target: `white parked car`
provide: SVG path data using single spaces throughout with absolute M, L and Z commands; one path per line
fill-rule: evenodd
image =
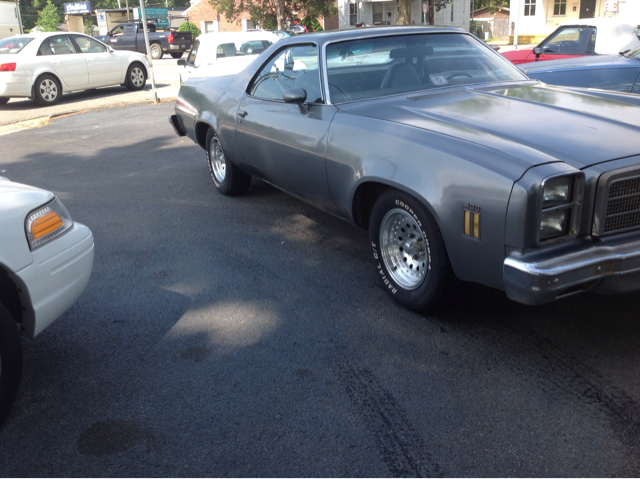
M 76 301 L 87 285 L 93 267 L 94 247 L 93 235 L 89 228 L 73 221 L 61 201 L 50 192 L 10 181 L 0 176 L 0 426 L 5 419 L 16 394 L 22 371 L 22 349 L 20 336 L 33 337 L 40 333 L 61 315 Z
M 181 85 L 190 77 L 203 77 L 227 75 L 235 74 L 242 70 L 261 53 L 271 45 L 281 39 L 279 36 L 271 32 L 258 30 L 254 31 L 215 33 L 209 33 L 198 36 L 186 59 L 179 59 L 177 64 L 183 67 L 179 69 Z
M 45 106 L 52 105 L 60 100 L 62 93 L 116 85 L 124 85 L 130 90 L 140 90 L 144 88 L 148 74 L 148 62 L 143 54 L 130 51 L 115 51 L 110 47 L 92 37 L 78 33 L 49 32 L 20 35 L 0 40 L 0 105 L 6 104 L 12 97 L 28 97 Z

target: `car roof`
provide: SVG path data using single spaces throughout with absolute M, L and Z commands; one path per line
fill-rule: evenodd
M 202 43 L 215 43 L 234 42 L 252 40 L 280 40 L 280 38 L 276 35 L 269 31 L 245 31 L 241 32 L 216 32 L 201 34 L 196 38 Z
M 388 36 L 427 33 L 462 33 L 469 34 L 464 29 L 455 27 L 425 26 L 374 26 L 340 30 L 328 30 L 293 36 L 281 39 L 279 44 L 300 43 L 312 42 L 327 43 L 335 41 L 374 38 Z

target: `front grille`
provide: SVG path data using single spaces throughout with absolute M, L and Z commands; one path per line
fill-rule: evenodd
M 593 233 L 600 236 L 613 234 L 640 229 L 640 168 L 636 166 L 606 173 L 600 179 L 598 183 L 598 195 Z

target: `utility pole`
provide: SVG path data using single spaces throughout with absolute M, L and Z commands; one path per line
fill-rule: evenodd
M 154 97 L 154 103 L 158 103 L 158 97 L 155 82 L 155 78 L 153 68 L 153 62 L 150 56 L 150 47 L 146 19 L 145 8 L 142 0 L 140 0 L 140 13 L 144 34 L 145 43 L 147 56 L 150 68 L 149 67 Z

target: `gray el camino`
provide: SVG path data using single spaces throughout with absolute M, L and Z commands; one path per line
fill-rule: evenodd
M 369 231 L 370 254 L 377 276 L 392 298 L 408 308 L 422 310 L 437 303 L 459 280 L 475 282 L 504 290 L 509 298 L 527 304 L 541 304 L 572 293 L 588 290 L 604 293 L 619 293 L 640 289 L 640 96 L 602 92 L 570 91 L 531 80 L 495 51 L 460 29 L 421 27 L 382 27 L 303 35 L 284 39 L 269 48 L 244 70 L 234 76 L 192 79 L 182 85 L 171 122 L 179 136 L 187 135 L 205 150 L 214 184 L 221 193 L 231 195 L 247 192 L 252 174 L 321 209 Z

